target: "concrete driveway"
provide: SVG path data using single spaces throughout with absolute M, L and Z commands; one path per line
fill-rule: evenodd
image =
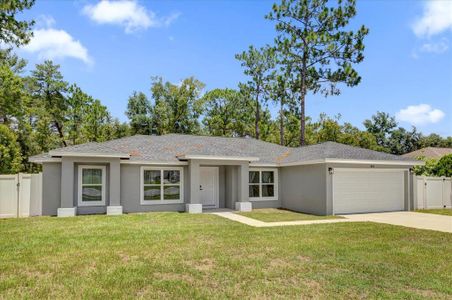
M 360 214 L 344 215 L 344 217 L 356 221 L 366 221 L 396 225 L 420 229 L 424 229 L 433 230 L 452 233 L 452 216 L 448 216 L 433 214 L 412 212 L 408 212 L 404 211 L 404 212 L 371 213 L 364 214 Z

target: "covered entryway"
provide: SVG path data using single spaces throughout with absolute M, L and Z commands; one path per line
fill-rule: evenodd
M 334 214 L 364 213 L 371 212 L 375 212 L 398 211 L 405 210 L 405 171 L 399 169 L 335 168 L 333 176 L 333 210 Z
M 201 202 L 204 208 L 219 208 L 219 167 L 200 167 L 200 180 L 199 193 Z

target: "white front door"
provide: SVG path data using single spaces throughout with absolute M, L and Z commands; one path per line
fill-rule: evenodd
M 219 204 L 218 184 L 219 180 L 219 167 L 200 167 L 200 182 L 199 191 L 201 202 L 206 207 L 218 208 Z

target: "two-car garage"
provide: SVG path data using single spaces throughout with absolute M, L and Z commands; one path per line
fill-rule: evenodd
M 334 172 L 332 175 L 332 198 L 333 214 L 339 214 L 362 213 L 374 212 L 395 211 L 405 210 L 405 200 L 406 186 L 405 175 L 408 170 L 398 169 L 353 168 L 334 168 Z

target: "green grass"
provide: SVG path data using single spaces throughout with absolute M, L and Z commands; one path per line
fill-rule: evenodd
M 264 228 L 254 228 L 210 214 L 159 213 L 116 216 L 84 216 L 71 218 L 40 217 L 21 219 L 0 219 L 0 299 L 23 298 L 105 298 L 167 298 L 171 299 L 250 298 L 385 298 L 389 299 L 452 298 L 452 234 L 373 223 L 344 223 Z
M 416 212 L 426 213 L 435 214 L 441 215 L 452 216 L 452 209 L 448 209 L 445 208 L 441 209 L 432 209 L 416 210 Z
M 310 220 L 315 220 L 332 219 L 343 218 L 338 216 L 320 216 L 308 214 L 301 213 L 283 209 L 266 208 L 268 209 L 254 209 L 250 212 L 242 212 L 238 213 L 238 214 L 251 218 L 265 222 L 295 221 Z

